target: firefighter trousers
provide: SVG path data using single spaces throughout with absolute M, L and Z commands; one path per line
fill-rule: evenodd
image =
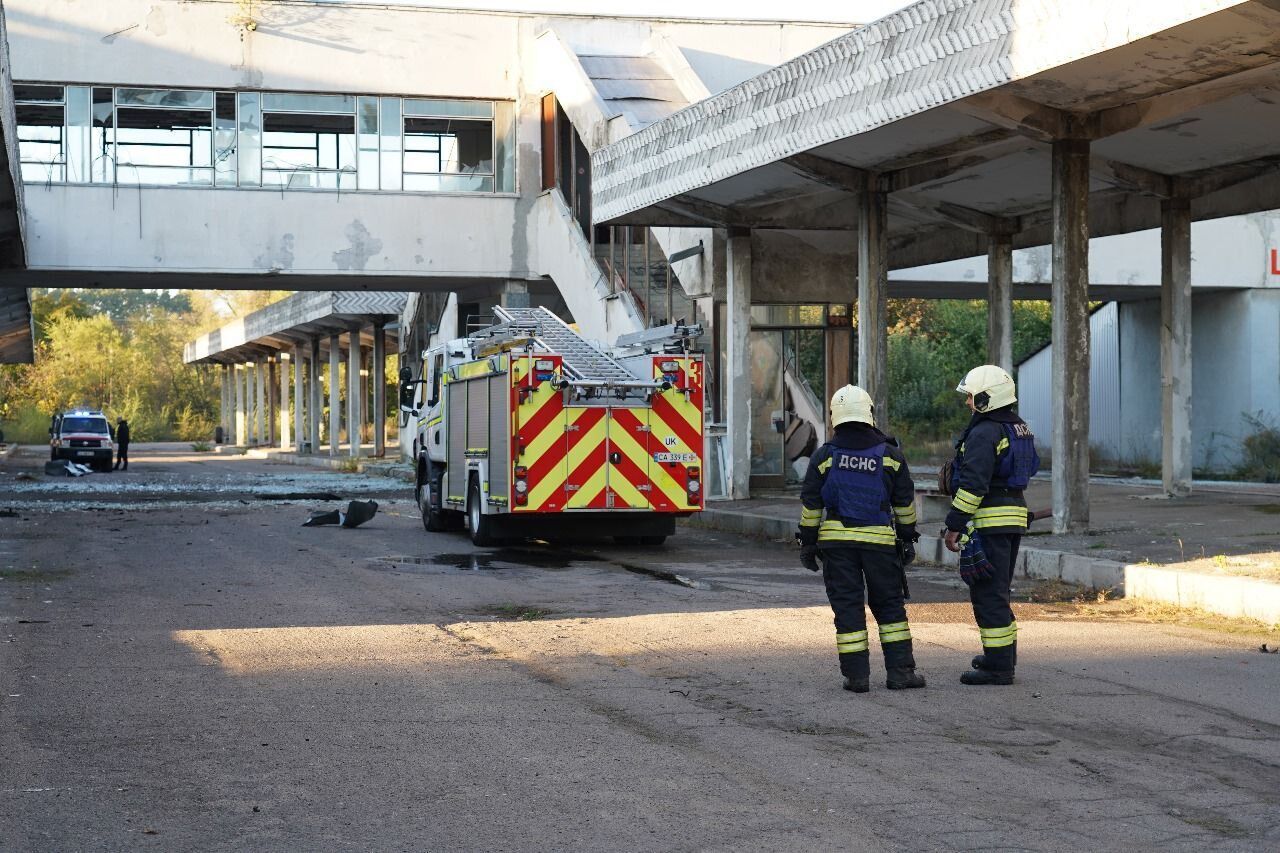
M 822 550 L 824 583 L 833 612 L 841 672 L 844 677 L 862 679 L 869 677 L 869 650 L 865 608 L 868 603 L 877 622 L 886 669 L 915 667 L 911 637 L 904 601 L 900 564 L 896 553 L 864 548 L 840 547 Z
M 992 567 L 992 578 L 977 580 L 969 589 L 972 607 L 980 633 L 986 669 L 997 671 L 1013 671 L 1016 665 L 1017 625 L 1010 603 L 1012 577 L 1020 545 L 1021 534 L 980 534 L 984 552 Z

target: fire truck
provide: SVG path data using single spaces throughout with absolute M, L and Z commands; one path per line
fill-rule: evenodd
M 609 353 L 591 344 L 549 310 L 537 308 L 494 308 L 496 324 L 424 352 L 420 378 L 402 381 L 402 408 L 416 418 L 416 499 L 427 531 L 466 529 L 475 544 L 485 546 L 507 537 L 565 538 L 579 536 L 613 536 L 622 544 L 659 545 L 675 530 L 675 519 L 703 509 L 704 410 L 704 362 L 692 346 L 702 327 L 677 324 L 624 336 Z

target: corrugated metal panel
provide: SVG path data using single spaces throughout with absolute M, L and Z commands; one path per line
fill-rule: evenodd
M 1119 331 L 1117 303 L 1108 303 L 1090 316 L 1090 445 L 1108 456 L 1117 457 L 1121 452 L 1120 407 Z M 1053 425 L 1052 405 L 1052 346 L 1045 348 L 1022 363 L 1016 373 L 1019 400 L 1018 411 L 1037 437 L 1037 443 L 1043 447 L 1051 446 Z
M 1120 419 L 1120 380 L 1118 304 L 1113 302 L 1094 312 L 1090 318 L 1090 362 L 1090 444 L 1106 456 L 1117 458 L 1121 452 Z
M 592 82 L 602 98 L 608 101 L 623 99 L 643 99 L 661 101 L 672 103 L 683 103 L 683 97 L 673 80 L 593 78 Z
M 1016 372 L 1018 403 L 1018 412 L 1036 436 L 1038 445 L 1048 448 L 1052 443 L 1051 380 L 1051 363 L 1052 347 L 1046 347 L 1022 363 Z
M 456 497 L 466 500 L 466 459 L 465 455 L 466 443 L 466 398 L 468 383 L 451 383 L 447 392 L 450 398 L 445 408 L 447 415 L 447 457 L 445 499 Z
M 467 380 L 467 450 L 488 449 L 489 429 L 487 381 L 483 379 Z
M 504 373 L 491 376 L 488 381 L 489 429 L 489 454 L 488 458 L 489 492 L 490 497 L 508 497 L 509 476 L 511 464 L 510 453 L 511 421 L 509 413 L 510 385 L 510 376 Z
M 635 129 L 661 120 L 677 110 L 680 105 L 656 101 L 625 100 L 623 101 L 610 101 L 609 105 L 625 115 L 629 125 Z
M 633 79 L 670 79 L 670 74 L 657 62 L 650 57 L 581 55 L 577 58 L 590 78 Z

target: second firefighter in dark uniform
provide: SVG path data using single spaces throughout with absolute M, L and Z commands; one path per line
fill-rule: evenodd
M 1015 411 L 1016 387 L 1008 373 L 996 365 L 982 365 L 970 371 L 956 390 L 965 394 L 973 414 L 956 447 L 948 491 L 954 497 L 946 521 L 945 545 L 952 551 L 960 551 L 960 575 L 967 585 L 984 652 L 972 661 L 972 670 L 961 675 L 962 683 L 977 685 L 1005 685 L 1013 682 L 1017 651 L 1017 624 L 1010 604 L 1011 584 L 1021 538 L 1028 526 L 1028 514 L 1023 492 L 1040 466 L 1032 432 Z
M 832 437 L 812 455 L 801 494 L 803 506 L 799 534 L 804 565 L 816 572 L 820 555 L 826 591 L 835 617 L 836 641 L 845 689 L 860 693 L 869 690 L 869 649 L 865 607 L 868 603 L 878 624 L 889 689 L 924 688 L 926 680 L 917 673 L 905 604 L 904 566 L 914 555 L 915 528 L 914 487 L 905 458 L 895 441 L 875 427 L 872 401 L 865 391 L 849 384 L 836 392 L 831 401 Z M 906 554 L 899 557 L 899 542 Z

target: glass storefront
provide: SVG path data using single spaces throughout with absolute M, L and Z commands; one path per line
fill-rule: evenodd
M 22 178 L 29 183 L 119 184 L 156 186 L 265 187 L 284 189 L 474 193 L 515 192 L 515 111 L 512 102 L 268 92 L 216 92 L 211 90 L 124 88 L 18 83 L 14 87 Z

